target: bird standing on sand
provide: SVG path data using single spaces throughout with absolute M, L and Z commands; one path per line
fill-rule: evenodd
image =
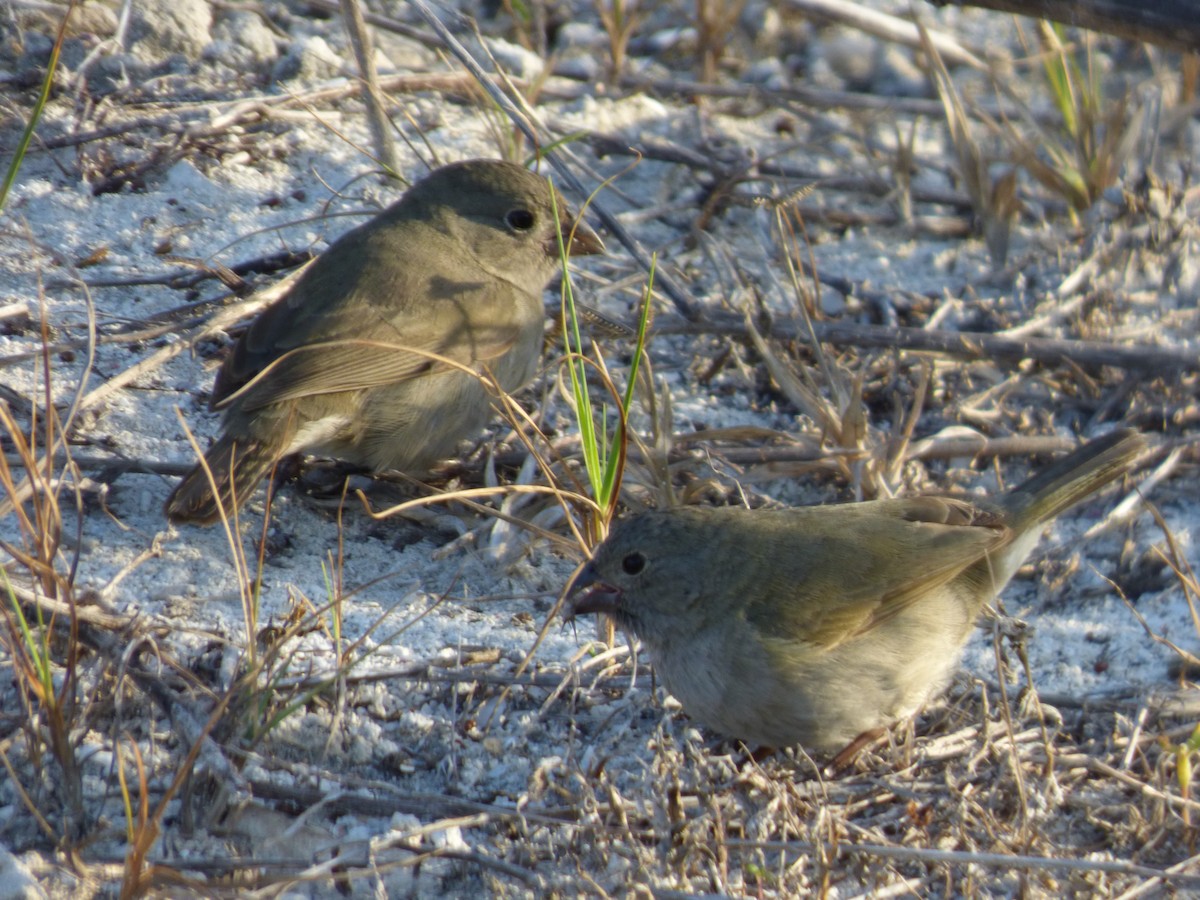
M 486 425 L 490 407 L 488 390 L 472 372 L 488 372 L 505 391 L 516 391 L 534 375 L 540 359 L 544 317 L 542 292 L 560 264 L 560 241 L 569 254 L 601 253 L 603 243 L 584 223 L 574 221 L 563 199 L 544 178 L 512 163 L 477 159 L 438 168 L 412 186 L 397 203 L 337 240 L 315 261 L 286 295 L 266 309 L 240 338 L 218 373 L 210 403 L 224 413 L 220 436 L 167 499 L 166 512 L 171 521 L 209 524 L 244 503 L 281 456 L 302 452 L 325 455 L 370 468 L 422 472 Z
M 773 748 L 798 743 L 812 751 L 837 751 L 862 734 L 910 714 L 947 685 L 981 608 L 1001 591 L 1038 540 L 1045 523 L 1128 471 L 1147 444 L 1137 432 L 1119 431 L 1088 443 L 996 500 L 973 502 L 947 498 L 921 497 L 791 509 L 678 508 L 642 513 L 619 522 L 572 584 L 573 600 L 569 614 L 604 613 L 642 641 L 662 682 L 691 716 L 729 737 Z

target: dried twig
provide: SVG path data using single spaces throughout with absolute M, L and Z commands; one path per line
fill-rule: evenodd
M 1070 362 L 1085 368 L 1117 367 L 1149 374 L 1169 375 L 1200 370 L 1200 354 L 1184 348 L 1139 346 L 1066 339 L 1032 338 L 1015 339 L 992 334 L 903 327 L 890 328 L 845 322 L 817 321 L 812 324 L 818 340 L 838 345 L 880 348 L 941 354 L 964 359 L 986 359 L 1013 364 L 1029 359 L 1048 365 L 1058 365 Z M 712 314 L 702 322 L 693 322 L 677 317 L 659 316 L 652 328 L 657 334 L 724 334 L 744 339 L 750 338 L 743 320 L 728 314 Z M 801 339 L 804 331 L 797 323 L 781 320 L 772 324 L 771 335 L 778 338 Z
M 997 853 L 988 853 L 840 842 L 834 852 L 853 857 L 866 857 L 958 866 L 979 866 L 988 868 L 1054 871 L 1099 872 L 1139 878 L 1159 878 L 1178 886 L 1200 887 L 1200 875 L 1177 872 L 1116 860 L 1093 860 Z M 808 842 L 762 841 L 731 840 L 729 846 L 743 849 L 772 850 L 796 854 L 810 854 L 819 851 L 817 845 Z

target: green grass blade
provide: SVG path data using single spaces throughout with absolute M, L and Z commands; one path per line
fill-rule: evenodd
M 68 22 L 77 0 L 71 0 L 61 22 L 53 45 L 45 74 L 38 97 L 33 107 L 29 121 L 21 136 L 0 188 L 0 210 L 4 207 L 7 197 L 16 181 L 17 176 L 45 107 L 50 97 Z

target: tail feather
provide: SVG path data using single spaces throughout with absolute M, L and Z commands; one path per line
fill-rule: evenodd
M 1003 500 L 1017 531 L 1024 526 L 1048 521 L 1127 472 L 1148 445 L 1142 434 L 1130 429 L 1118 430 L 1089 442 L 1045 469 L 1007 494 Z
M 206 452 L 204 460 L 185 475 L 166 501 L 165 512 L 170 522 L 209 525 L 219 520 L 222 507 L 228 517 L 241 506 L 270 471 L 278 456 L 274 448 L 252 439 L 239 439 L 223 435 Z

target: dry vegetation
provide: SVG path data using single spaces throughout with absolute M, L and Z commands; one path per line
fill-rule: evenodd
M 113 607 L 121 576 L 104 592 L 77 589 L 85 517 L 106 515 L 105 487 L 137 470 L 177 474 L 179 465 L 112 457 L 86 444 L 86 426 L 115 393 L 246 318 L 265 300 L 262 292 L 227 304 L 191 303 L 145 321 L 105 321 L 54 333 L 41 295 L 1 324 L 30 347 L 0 365 L 37 367 L 33 394 L 1 388 L 0 541 L 7 581 L 0 619 L 0 764 L 0 839 L 55 896 L 277 896 L 285 892 L 641 896 L 1154 896 L 1198 891 L 1191 777 L 1200 742 L 1187 650 L 1200 632 L 1192 539 L 1162 518 L 1134 533 L 1135 493 L 1088 533 L 1111 542 L 1104 573 L 1130 602 L 1130 630 L 1142 592 L 1167 591 L 1186 599 L 1194 618 L 1165 640 L 1182 664 L 1162 689 L 1082 697 L 1039 694 L 1022 621 L 996 615 L 992 677 L 961 677 L 945 699 L 839 772 L 795 749 L 759 759 L 701 732 L 650 688 L 653 672 L 623 646 L 588 645 L 568 667 L 487 644 L 395 668 L 371 668 L 373 649 L 391 624 L 347 635 L 343 615 L 372 575 L 347 573 L 342 517 L 365 515 L 354 499 L 330 523 L 326 597 L 291 596 L 289 618 L 261 615 L 261 578 L 276 533 L 267 523 L 229 524 L 230 546 L 245 629 L 178 647 L 168 618 Z M 752 61 L 803 42 L 816 57 L 827 32 L 780 4 L 766 4 L 778 33 L 748 30 L 742 3 L 575 3 L 607 40 L 600 82 L 607 97 L 650 92 L 701 124 L 692 140 L 558 128 L 553 105 L 587 95 L 596 85 L 559 75 L 508 79 L 497 88 L 588 185 L 638 159 L 672 169 L 687 202 L 621 219 L 666 226 L 665 246 L 623 249 L 581 276 L 582 293 L 633 311 L 625 325 L 635 330 L 649 250 L 665 250 L 642 372 L 630 376 L 631 343 L 594 324 L 597 345 L 570 343 L 617 440 L 623 504 L 795 501 L 785 484 L 803 482 L 808 499 L 849 499 L 975 485 L 980 469 L 1015 482 L 1026 463 L 1070 446 L 1064 434 L 1124 423 L 1158 435 L 1138 480 L 1160 506 L 1188 505 L 1196 490 L 1196 189 L 1188 182 L 1198 66 L 1149 48 L 991 15 L 995 29 L 1020 29 L 1013 56 L 964 65 L 972 40 L 913 31 L 909 42 L 930 93 L 919 97 L 742 79 Z M 617 507 L 592 499 L 564 364 L 539 398 L 506 405 L 517 439 L 493 457 L 478 454 L 442 476 L 478 491 L 428 499 L 468 524 L 460 543 L 512 540 L 580 559 Z M 353 84 L 224 103 L 218 117 L 128 84 L 105 100 L 106 117 L 33 142 L 33 149 L 75 148 L 78 171 L 97 195 L 138 188 L 178 159 L 279 153 L 289 121 L 362 107 Z M 983 241 L 993 269 L 975 291 L 900 290 L 818 261 L 813 246 L 872 228 L 920 241 Z M 490 118 L 499 153 L 523 159 L 530 141 L 451 54 L 428 72 L 380 77 L 384 111 L 419 146 L 420 123 L 405 121 L 408 98 L 433 96 Z M 503 700 L 510 721 L 525 716 L 547 746 L 520 796 L 456 786 L 463 774 L 522 752 L 487 719 Z M 425 704 L 457 711 L 410 753 L 376 758 L 343 724 L 349 714 L 380 727 Z M 671 386 L 729 402 L 736 392 L 787 426 L 679 427 Z M 485 29 L 544 54 L 557 6 L 506 2 Z M 251 292 L 243 277 L 299 262 L 280 256 L 170 276 L 180 290 Z M 36 102 L 37 80 L 0 86 L 0 144 L 9 159 Z M 106 344 L 129 345 L 133 362 L 96 388 L 56 370 Z M 10 45 L 53 33 L 67 8 L 16 3 Z M 376 34 L 441 48 L 429 21 L 373 17 Z M 777 147 L 740 145 L 729 122 L 775 120 Z M 1077 576 L 1078 559 L 1045 559 L 1024 574 L 1059 585 Z M 757 259 L 723 241 L 728 221 L 762 235 Z M 686 12 L 699 25 L 667 48 L 649 40 Z M 80 84 L 58 69 L 52 104 L 84 103 Z M 298 747 L 297 720 L 322 722 L 326 747 Z M 331 668 L 303 662 L 311 641 L 334 649 Z M 2 220 L 6 248 L 26 240 L 14 215 Z M 342 816 L 386 826 L 339 832 Z M 558 625 L 538 606 L 530 633 Z M 386 482 L 371 491 L 372 509 L 389 505 Z M 618 401 L 632 378 L 628 429 Z

